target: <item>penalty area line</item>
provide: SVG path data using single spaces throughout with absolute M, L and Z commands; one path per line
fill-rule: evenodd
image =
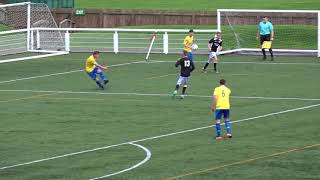
M 129 144 L 130 143 L 137 143 L 167 137 L 177 135 L 184 134 L 210 128 L 216 126 L 214 125 L 208 125 L 210 126 L 206 126 L 185 130 L 179 131 L 171 133 L 145 138 L 117 144 L 100 147 L 71 153 L 62 155 L 54 156 L 47 158 L 31 161 L 17 164 L 13 165 L 0 167 L 0 170 L 10 169 L 13 168 L 28 165 L 42 162 L 61 158 L 73 156 L 82 154 L 92 152 L 98 151 L 114 147 L 116 147 Z M 290 109 L 272 113 L 262 115 L 249 118 L 242 119 L 233 121 L 231 122 L 232 124 L 237 123 L 259 119 L 272 116 L 277 115 L 283 114 L 296 111 L 308 109 L 320 106 L 320 104 L 315 104 L 313 105 L 305 106 L 297 108 Z

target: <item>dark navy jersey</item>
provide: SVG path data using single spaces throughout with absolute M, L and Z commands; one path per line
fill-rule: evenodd
M 210 38 L 209 44 L 211 44 L 211 52 L 217 52 L 219 47 L 222 46 L 222 39 L 218 38 L 212 38 L 211 40 Z
M 188 77 L 192 74 L 191 73 L 195 68 L 193 61 L 191 60 L 187 57 L 184 57 L 180 59 L 176 62 L 175 66 L 178 67 L 179 65 L 181 69 L 180 71 L 180 75 L 183 77 Z

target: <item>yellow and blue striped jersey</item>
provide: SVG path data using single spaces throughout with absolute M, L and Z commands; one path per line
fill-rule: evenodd
M 91 56 L 87 58 L 85 66 L 85 68 L 88 73 L 93 71 L 95 69 L 96 65 L 96 60 L 93 56 L 92 54 Z
M 217 96 L 216 109 L 230 109 L 230 102 L 229 97 L 230 99 L 231 90 L 225 86 L 223 85 L 220 86 L 215 88 L 213 95 L 216 96 Z
M 190 37 L 189 35 L 185 37 L 184 41 L 183 45 L 184 44 L 184 48 L 182 49 L 185 51 L 190 52 L 193 50 L 191 48 L 187 47 L 185 47 L 187 44 L 187 46 L 191 46 L 193 43 L 193 36 Z

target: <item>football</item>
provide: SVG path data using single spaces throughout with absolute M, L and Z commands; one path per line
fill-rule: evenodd
M 193 50 L 197 50 L 198 49 L 198 45 L 197 44 L 193 44 L 192 47 Z

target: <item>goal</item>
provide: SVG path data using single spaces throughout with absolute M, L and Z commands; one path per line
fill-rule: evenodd
M 195 29 L 195 43 L 199 44 L 199 49 L 194 53 L 201 54 L 208 54 L 207 46 L 208 40 L 213 37 L 214 32 L 221 32 L 224 40 L 224 50 L 219 54 L 229 54 L 233 53 L 242 54 L 258 54 L 261 50 L 259 40 L 256 40 L 257 26 L 264 16 L 268 16 L 270 20 L 274 25 L 275 39 L 272 46 L 276 55 L 291 55 L 316 56 L 320 57 L 320 11 L 300 10 L 262 10 L 230 9 L 217 9 L 217 23 L 212 25 L 213 29 Z M 59 31 L 65 33 L 65 41 L 67 49 L 73 52 L 81 52 L 90 51 L 96 49 L 101 51 L 119 53 L 119 52 L 140 53 L 147 53 L 150 42 L 150 36 L 155 32 L 157 33 L 151 53 L 181 53 L 182 42 L 188 31 L 187 29 L 138 29 L 104 28 L 62 28 L 58 29 L 52 28 L 35 28 L 35 30 L 42 31 Z
M 277 55 L 282 55 L 280 54 L 289 55 L 311 55 L 320 57 L 320 11 L 296 10 L 262 10 L 228 9 L 219 9 L 217 12 L 218 30 L 222 32 L 224 37 L 226 37 L 224 47 L 227 48 L 229 53 L 236 53 L 249 54 L 260 53 L 260 42 L 256 39 L 257 27 L 258 23 L 262 20 L 263 17 L 267 16 L 274 25 L 275 39 L 272 46 Z
M 131 53 L 151 53 L 181 53 L 183 47 L 182 42 L 189 29 L 135 29 L 113 28 L 72 28 L 62 26 L 58 27 L 48 7 L 44 4 L 32 3 L 27 2 L 7 5 L 0 5 L 0 63 L 67 54 L 70 52 L 89 52 L 95 50 L 118 53 L 124 52 Z M 276 55 L 308 55 L 320 57 L 320 11 L 296 10 L 264 10 L 232 9 L 217 9 L 217 23 L 212 25 L 212 29 L 194 29 L 195 35 L 195 42 L 199 47 L 195 54 L 208 54 L 207 44 L 209 39 L 213 37 L 215 32 L 221 32 L 224 40 L 224 50 L 219 54 L 229 54 L 233 53 L 244 54 L 256 54 L 260 53 L 260 47 L 259 40 L 256 39 L 257 25 L 264 16 L 268 16 L 274 25 L 275 39 L 272 46 Z M 155 39 L 152 38 L 153 46 L 150 46 L 150 36 L 156 32 Z M 62 24 L 66 23 L 69 20 L 65 20 Z
M 59 55 L 67 53 L 65 46 L 65 34 L 59 30 L 51 31 L 39 31 L 34 28 L 39 28 L 43 27 L 50 28 L 58 28 L 58 27 L 47 5 L 46 4 L 25 2 L 26 3 L 20 3 L 4 5 L 0 5 L 0 63 L 22 60 L 38 58 Z

